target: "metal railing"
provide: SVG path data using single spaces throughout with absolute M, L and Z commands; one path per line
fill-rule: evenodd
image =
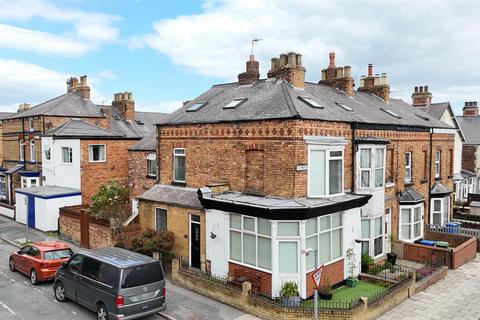
M 372 275 L 383 278 L 387 280 L 390 280 L 396 283 L 400 282 L 404 279 L 409 277 L 409 275 L 413 270 L 404 267 L 391 265 L 391 264 L 387 262 L 383 264 L 378 264 L 374 263 L 370 264 L 366 273 Z
M 427 229 L 428 231 L 432 231 L 455 235 L 467 236 L 480 238 L 480 229 L 475 229 L 459 227 L 454 227 L 435 225 L 429 225 L 431 224 L 427 225 Z

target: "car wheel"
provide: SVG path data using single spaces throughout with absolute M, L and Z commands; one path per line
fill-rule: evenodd
M 10 271 L 14 272 L 16 271 L 15 264 L 13 258 L 10 258 L 9 263 L 9 267 Z
M 106 307 L 103 303 L 99 303 L 97 307 L 97 319 L 100 320 L 107 320 L 109 319 L 108 314 L 108 312 Z
M 38 283 L 37 274 L 35 270 L 36 269 L 32 269 L 30 273 L 30 281 L 32 284 L 33 285 L 37 285 Z
M 63 285 L 61 282 L 57 282 L 54 286 L 54 292 L 56 300 L 60 302 L 64 302 L 67 301 L 66 295 L 65 294 L 65 290 Z

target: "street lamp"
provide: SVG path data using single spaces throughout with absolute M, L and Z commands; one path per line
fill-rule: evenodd
M 314 320 L 318 320 L 318 292 L 317 287 L 315 284 L 314 293 Z M 310 248 L 307 248 L 301 252 L 307 256 L 313 252 L 314 256 L 314 259 L 315 271 L 318 267 L 317 254 L 318 250 Z

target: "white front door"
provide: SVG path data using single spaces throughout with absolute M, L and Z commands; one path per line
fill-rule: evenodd
M 282 240 L 278 242 L 279 275 L 280 283 L 283 283 L 289 281 L 293 281 L 298 284 L 300 284 L 300 276 L 299 278 L 300 270 L 300 242 L 297 240 L 288 240 L 282 241 Z

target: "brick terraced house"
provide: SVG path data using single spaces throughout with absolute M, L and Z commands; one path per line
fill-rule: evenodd
M 184 198 L 165 192 L 157 204 L 154 195 L 146 200 L 139 196 L 139 218 L 143 228 L 174 224 L 177 240 L 188 241 L 189 263 L 218 275 L 253 275 L 260 279 L 260 292 L 277 297 L 283 281 L 296 281 L 302 298 L 312 295 L 313 285 L 310 276 L 316 265 L 325 264 L 323 278 L 328 277 L 333 285 L 347 278 L 346 251 L 352 247 L 360 264 L 360 254 L 367 253 L 379 260 L 392 250 L 389 237 L 410 242 L 422 238 L 425 223 L 435 222 L 441 224 L 449 220 L 453 164 L 454 128 L 400 100 L 390 98 L 386 74 L 374 76 L 371 64 L 366 77 L 362 77 L 359 89 L 355 92 L 350 66 L 336 67 L 333 53 L 319 83 L 304 82 L 305 73 L 300 54 L 291 52 L 274 59 L 267 79 L 259 79 L 259 63 L 251 56 L 238 82 L 216 85 L 175 112 L 157 126 L 159 184 L 154 189 L 179 188 L 186 191 L 185 201 L 193 201 L 193 190 L 197 189 L 202 210 L 179 204 Z M 430 211 L 435 199 L 441 199 L 441 207 Z M 307 256 L 303 253 L 308 247 L 318 254 Z

